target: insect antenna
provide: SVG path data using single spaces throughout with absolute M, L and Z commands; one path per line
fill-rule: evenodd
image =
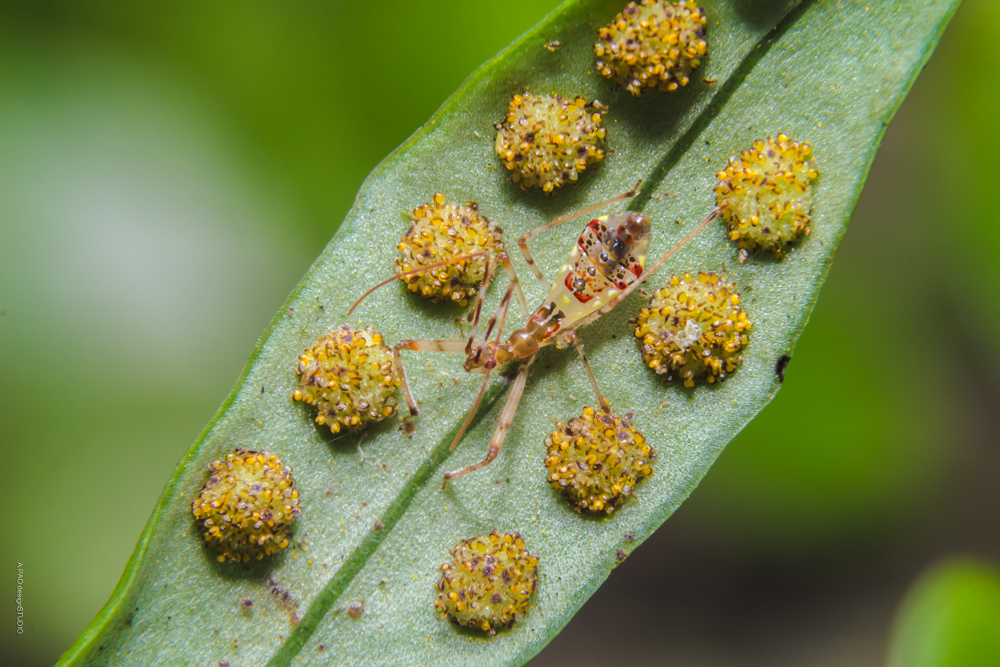
M 492 251 L 480 251 L 471 254 L 454 257 L 444 261 L 416 269 L 398 273 L 394 276 L 375 285 L 362 295 L 352 306 L 347 312 L 347 317 L 374 291 L 396 280 L 419 274 L 444 266 L 473 259 L 484 256 L 491 255 Z
M 654 272 L 700 232 L 717 217 L 720 211 L 717 207 L 709 215 L 662 256 L 646 273 L 650 274 Z

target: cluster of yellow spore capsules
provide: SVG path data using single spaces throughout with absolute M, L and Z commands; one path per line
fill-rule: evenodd
M 205 542 L 217 553 L 217 558 L 221 563 L 227 560 L 247 562 L 252 558 L 261 559 L 289 546 L 288 532 L 295 517 L 300 514 L 298 492 L 295 488 L 291 469 L 283 465 L 278 457 L 268 452 L 237 449 L 209 466 L 209 477 L 200 494 L 192 504 L 192 511 L 196 520 L 202 524 Z
M 634 495 L 635 485 L 652 472 L 651 463 L 655 457 L 654 450 L 629 422 L 616 415 L 586 407 L 580 416 L 566 424 L 558 423 L 557 428 L 545 441 L 547 453 L 544 462 L 549 471 L 548 480 L 553 487 L 561 492 L 578 512 L 604 512 L 609 514 L 626 498 Z
M 300 378 L 300 386 L 292 394 L 293 400 L 305 402 L 316 409 L 316 424 L 328 426 L 334 434 L 342 430 L 357 431 L 395 414 L 397 403 L 394 394 L 400 383 L 394 372 L 392 353 L 384 343 L 381 334 L 369 326 L 359 331 L 346 324 L 317 340 L 314 345 L 299 356 L 297 372 Z
M 808 235 L 812 200 L 812 181 L 819 176 L 808 142 L 792 141 L 783 133 L 774 138 L 755 141 L 751 149 L 744 151 L 737 157 L 731 157 L 726 167 L 717 174 L 718 182 L 715 188 L 717 203 L 721 215 L 728 225 L 729 238 L 742 250 L 741 259 L 758 246 L 779 258 L 783 256 L 785 245 L 796 240 L 803 234 Z
M 598 30 L 599 39 L 594 48 L 597 58 L 597 69 L 600 74 L 624 86 L 634 97 L 639 97 L 647 90 L 654 88 L 664 92 L 673 91 L 688 84 L 692 70 L 696 69 L 707 52 L 707 43 L 704 38 L 705 12 L 692 1 L 669 3 L 662 0 L 643 0 L 639 4 L 630 2 L 611 24 Z
M 492 256 L 503 251 L 502 231 L 481 214 L 477 202 L 457 204 L 445 201 L 443 193 L 436 193 L 431 202 L 415 208 L 412 213 L 413 223 L 396 247 L 400 253 L 395 261 L 398 273 L 403 274 L 456 258 L 486 251 Z M 484 254 L 461 262 L 448 264 L 414 274 L 401 276 L 410 290 L 434 302 L 449 301 L 465 307 L 483 279 L 489 257 Z
M 495 149 L 514 182 L 524 189 L 538 187 L 548 193 L 578 180 L 582 173 L 597 166 L 605 157 L 607 132 L 603 122 L 607 109 L 596 100 L 589 101 L 582 97 L 570 99 L 557 94 L 541 95 L 526 92 L 512 96 L 507 115 L 496 127 Z M 708 49 L 705 37 L 706 13 L 691 0 L 672 3 L 661 0 L 644 0 L 630 3 L 610 24 L 600 29 L 594 48 L 598 73 L 626 88 L 636 98 L 648 90 L 674 91 L 688 84 L 693 70 L 698 68 Z
M 569 183 L 575 183 L 582 172 L 595 166 L 604 158 L 606 132 L 601 111 L 581 96 L 571 100 L 559 95 L 536 95 L 527 92 L 512 96 L 506 118 L 496 126 L 495 150 L 508 170 L 512 172 L 512 180 L 523 188 L 539 187 L 548 193 Z
M 537 587 L 539 559 L 526 550 L 524 541 L 519 533 L 503 533 L 495 530 L 490 533 L 463 540 L 450 551 L 452 558 L 441 565 L 441 577 L 435 587 L 438 593 L 434 606 L 455 624 L 494 635 L 498 629 L 509 628 L 523 616 Z
M 667 380 L 680 380 L 688 388 L 701 378 L 713 384 L 736 372 L 750 338 L 751 322 L 743 311 L 735 285 L 712 272 L 671 276 L 664 287 L 655 291 L 634 322 L 644 364 Z M 740 262 L 758 247 L 782 257 L 788 244 L 809 233 L 813 181 L 819 176 L 808 145 L 782 135 L 755 142 L 717 174 L 717 212 L 740 251 Z M 218 560 L 244 561 L 273 554 L 289 545 L 289 530 L 300 509 L 291 470 L 270 452 L 236 449 L 209 466 L 209 478 L 191 508 Z M 581 174 L 596 167 L 605 158 L 607 134 L 604 119 L 607 109 L 599 101 L 525 92 L 512 96 L 506 117 L 496 125 L 494 148 L 515 184 L 549 193 L 579 180 Z M 316 423 L 336 433 L 357 431 L 396 414 L 395 390 L 401 384 L 391 351 L 371 326 L 358 329 L 346 324 L 321 337 L 298 357 L 299 383 L 292 400 L 312 406 Z M 631 3 L 600 31 L 594 48 L 598 73 L 626 88 L 635 98 L 652 89 L 669 92 L 685 87 L 707 53 L 705 12 L 692 1 L 643 0 Z M 412 224 L 397 245 L 396 271 L 410 291 L 434 302 L 447 301 L 466 307 L 494 261 L 505 256 L 501 230 L 481 213 L 477 202 L 452 203 L 440 193 L 411 211 Z M 652 472 L 655 451 L 630 421 L 610 412 L 586 407 L 580 416 L 558 426 L 545 440 L 547 480 L 577 512 L 612 514 Z M 459 541 L 440 570 L 435 607 L 455 624 L 492 635 L 523 617 L 537 588 L 539 558 L 528 551 L 520 534 L 495 531 Z
M 653 294 L 647 307 L 640 310 L 634 334 L 642 342 L 642 360 L 651 368 L 668 380 L 681 379 L 687 387 L 693 387 L 695 378 L 704 377 L 710 383 L 726 379 L 742 361 L 741 351 L 749 343 L 751 323 L 740 305 L 740 298 L 733 283 L 725 282 L 718 274 L 700 271 L 695 279 L 689 274 L 671 276 L 666 285 Z

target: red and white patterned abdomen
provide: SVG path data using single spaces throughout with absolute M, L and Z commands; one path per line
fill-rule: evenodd
M 594 219 L 587 225 L 555 280 L 548 299 L 564 316 L 561 329 L 574 328 L 597 316 L 604 306 L 639 279 L 643 272 L 649 244 L 649 225 L 645 217 L 631 211 L 613 216 Z M 642 224 L 634 222 L 637 217 Z

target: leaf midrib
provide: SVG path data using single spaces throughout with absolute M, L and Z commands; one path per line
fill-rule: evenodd
M 406 512 L 413 500 L 451 455 L 450 443 L 457 430 L 456 424 L 434 448 L 428 458 L 404 485 L 386 513 L 379 518 L 384 528 L 372 531 L 354 550 L 310 605 L 300 622 L 268 663 L 268 667 L 285 667 L 300 652 L 326 615 L 337 603 L 340 597 Z M 816 0 L 803 0 L 785 13 L 776 25 L 756 42 L 694 120 L 656 165 L 629 206 L 630 210 L 643 211 L 662 182 L 718 114 L 773 45 L 815 4 Z M 453 105 L 458 103 L 462 93 L 495 62 L 503 58 L 533 36 L 534 30 L 499 55 L 470 78 L 435 114 L 431 119 L 392 155 L 400 153 L 433 128 L 436 120 L 446 114 Z M 485 408 L 481 408 L 470 426 L 474 426 L 487 414 L 506 388 L 502 383 L 494 383 L 484 398 Z M 366 188 L 361 188 L 360 199 Z

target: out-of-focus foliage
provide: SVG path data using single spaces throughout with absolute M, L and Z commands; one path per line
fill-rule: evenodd
M 815 551 L 909 532 L 948 488 L 964 456 L 964 438 L 976 437 L 973 414 L 997 384 L 1000 353 L 1000 265 L 990 253 L 1000 245 L 1000 227 L 990 224 L 996 190 L 989 177 L 1000 148 L 1000 133 L 991 119 L 1000 115 L 1000 5 L 986 1 L 965 1 L 909 99 L 901 120 L 892 130 L 907 138 L 880 156 L 885 172 L 876 164 L 847 243 L 853 246 L 846 259 L 839 257 L 822 299 L 788 369 L 787 389 L 725 451 L 689 505 L 718 540 L 764 555 L 798 550 Z
M 984 349 L 969 348 L 966 352 L 971 362 L 990 366 L 995 374 L 1000 368 L 1000 306 L 1000 263 L 996 258 L 996 249 L 1000 247 L 1000 225 L 991 223 L 997 206 L 997 188 L 992 173 L 1000 147 L 1000 134 L 997 130 L 997 120 L 1000 116 L 1000 38 L 1000 3 L 982 0 L 963 3 L 962 35 L 941 59 L 941 91 L 928 102 L 928 116 L 922 146 L 935 146 L 924 154 L 930 162 L 940 161 L 927 185 L 930 190 L 924 200 L 934 207 L 923 214 L 938 219 L 942 243 L 947 244 L 946 265 L 949 291 L 957 301 L 955 309 L 970 321 L 973 337 Z
M 937 565 L 921 576 L 908 593 L 898 613 L 889 652 L 888 667 L 994 667 L 1000 664 L 1000 572 L 988 564 L 971 560 L 954 560 Z

